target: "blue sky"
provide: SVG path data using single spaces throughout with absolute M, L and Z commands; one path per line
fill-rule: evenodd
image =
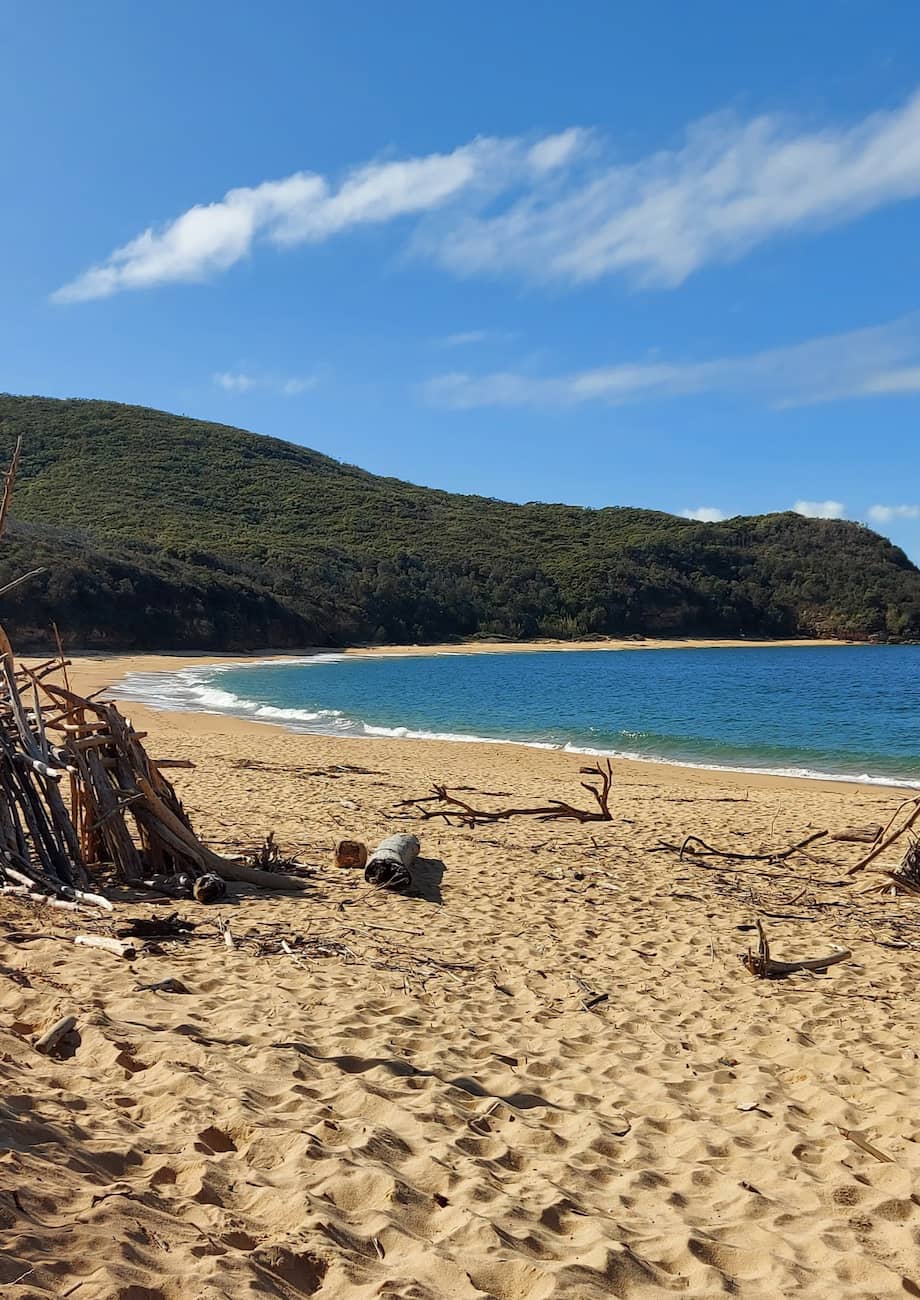
M 920 8 L 888 0 L 634 5 L 599 3 L 334 4 L 97 1 L 6 6 L 0 64 L 5 193 L 0 209 L 0 389 L 137 402 L 286 437 L 375 471 L 441 487 L 514 499 L 633 505 L 723 515 L 787 509 L 866 520 L 920 560 L 920 301 Z

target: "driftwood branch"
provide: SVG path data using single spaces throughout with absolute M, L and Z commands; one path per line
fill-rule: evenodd
M 480 824 L 491 824 L 519 816 L 534 817 L 539 821 L 574 820 L 580 823 L 611 821 L 612 815 L 609 809 L 609 796 L 613 779 L 612 765 L 609 758 L 603 766 L 599 763 L 581 768 L 580 773 L 599 777 L 599 785 L 581 781 L 582 787 L 590 793 L 598 805 L 598 811 L 581 809 L 562 801 L 552 800 L 546 805 L 518 807 L 491 810 L 477 809 L 441 784 L 435 784 L 431 795 L 400 801 L 397 806 L 414 808 L 425 820 L 440 817 L 449 823 L 452 817 L 470 827 Z M 446 805 L 436 808 L 427 805 Z
M 780 961 L 772 958 L 769 944 L 762 924 L 758 918 L 757 925 L 760 946 L 756 954 L 749 949 L 747 953 L 741 955 L 741 960 L 747 970 L 756 977 L 764 979 L 781 978 L 793 973 L 805 971 L 818 972 L 824 971 L 830 966 L 848 959 L 853 955 L 849 950 L 842 950 L 823 957 L 796 961 Z
M 816 841 L 829 835 L 827 829 L 813 833 L 785 850 L 775 850 L 754 854 L 744 853 L 714 848 L 695 835 L 687 835 L 680 846 L 662 842 L 663 846 L 677 852 L 682 862 L 685 853 L 696 857 L 711 856 L 740 861 L 759 861 L 775 863 L 783 862 Z M 692 848 L 691 844 L 698 844 L 700 848 Z

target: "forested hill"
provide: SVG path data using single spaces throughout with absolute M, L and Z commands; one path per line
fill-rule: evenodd
M 50 571 L 3 597 L 0 619 L 20 645 L 37 644 L 55 619 L 71 648 L 191 648 L 233 650 L 375 641 L 415 642 L 491 633 L 510 637 L 628 635 L 920 637 L 920 572 L 897 547 L 860 525 L 777 514 L 703 524 L 648 510 L 620 507 L 593 510 L 562 505 L 518 505 L 437 491 L 375 476 L 302 447 L 225 426 L 108 402 L 0 396 L 0 458 L 7 459 L 20 433 L 25 449 L 13 503 L 13 525 L 0 545 L 0 585 L 39 564 Z

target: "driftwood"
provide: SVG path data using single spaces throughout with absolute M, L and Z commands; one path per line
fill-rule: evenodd
M 415 835 L 400 833 L 386 838 L 368 858 L 365 869 L 365 880 L 377 887 L 399 892 L 411 888 L 413 882 L 412 871 L 420 852 L 420 843 Z
M 825 829 L 814 833 L 784 850 L 774 850 L 753 854 L 713 848 L 696 835 L 687 835 L 680 846 L 661 841 L 662 846 L 678 853 L 681 861 L 686 853 L 696 857 L 711 856 L 740 861 L 760 861 L 774 863 L 781 863 L 816 841 L 829 835 Z M 699 845 L 699 848 L 692 848 L 693 844 Z
M 920 818 L 920 796 L 916 796 L 902 802 L 891 818 L 873 849 L 851 868 L 848 874 L 853 875 L 863 870 L 910 829 Z M 893 829 L 904 811 L 909 814 L 899 827 Z
M 52 1055 L 63 1039 L 75 1029 L 77 1021 L 75 1015 L 67 1015 L 59 1020 L 35 1041 L 34 1046 L 36 1051 L 45 1055 Z
M 864 843 L 874 845 L 882 834 L 882 825 L 874 823 L 864 825 L 847 827 L 831 834 L 830 839 L 837 842 L 849 842 Z
M 895 871 L 870 865 L 867 870 L 884 878 L 881 882 L 871 884 L 865 892 L 876 892 L 894 895 L 904 895 L 920 898 L 920 841 L 914 841 L 908 848 L 900 865 Z
M 842 950 L 824 957 L 789 962 L 777 960 L 771 957 L 770 947 L 762 924 L 758 918 L 757 925 L 759 940 L 759 948 L 756 954 L 749 949 L 747 953 L 741 955 L 741 961 L 749 972 L 759 978 L 767 979 L 784 977 L 790 974 L 803 971 L 820 972 L 825 970 L 830 966 L 850 958 L 853 954 L 848 950 Z
M 541 821 L 549 821 L 570 819 L 583 823 L 612 821 L 612 815 L 609 809 L 609 796 L 613 778 L 612 766 L 609 758 L 604 765 L 600 763 L 580 768 L 581 774 L 599 777 L 600 786 L 581 781 L 581 786 L 590 793 L 598 804 L 598 811 L 580 809 L 562 801 L 552 800 L 545 806 L 516 807 L 495 810 L 482 810 L 474 808 L 443 785 L 434 784 L 432 795 L 400 801 L 397 807 L 413 807 L 425 820 L 440 817 L 450 824 L 451 818 L 471 827 L 480 824 L 489 824 L 520 816 L 534 817 Z M 447 805 L 447 807 L 427 807 L 431 804 Z
M 133 960 L 137 954 L 134 946 L 109 937 L 92 934 L 80 934 L 75 936 L 73 942 L 77 945 L 101 949 L 129 960 Z

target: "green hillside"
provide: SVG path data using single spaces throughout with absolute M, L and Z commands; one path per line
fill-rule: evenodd
M 14 636 L 37 642 L 53 617 L 72 646 L 235 649 L 371 641 L 429 641 L 480 634 L 577 637 L 594 635 L 825 636 L 916 638 L 920 635 L 920 573 L 899 549 L 860 525 L 777 514 L 706 525 L 651 511 L 621 507 L 592 510 L 561 505 L 520 505 L 441 492 L 375 476 L 301 447 L 225 426 L 107 402 L 0 396 L 0 457 L 7 457 L 18 435 L 24 437 L 24 454 L 14 501 L 14 526 L 0 547 L 0 583 L 40 563 L 51 572 L 4 598 L 0 617 Z

